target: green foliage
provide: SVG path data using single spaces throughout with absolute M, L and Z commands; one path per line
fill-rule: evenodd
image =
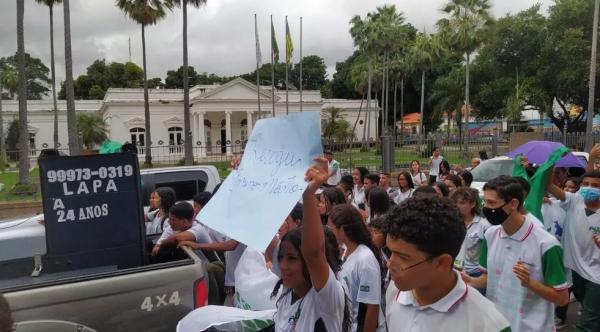
M 19 131 L 18 120 L 16 119 L 12 121 L 11 121 L 8 127 L 8 129 L 5 140 L 8 152 L 9 151 L 15 151 L 19 150 L 18 140 L 19 138 Z
M 27 53 L 25 53 L 25 62 L 27 82 L 27 98 L 30 100 L 39 100 L 46 96 L 50 90 L 48 87 L 50 83 L 49 70 L 40 59 L 32 57 Z M 14 99 L 16 93 L 18 95 L 17 54 L 6 58 L 0 58 L 0 75 L 2 75 L 3 85 L 8 92 L 11 99 Z
M 106 125 L 101 116 L 102 115 L 90 113 L 81 113 L 77 115 L 77 124 L 78 134 L 83 145 L 88 149 L 92 149 L 107 139 L 107 130 Z
M 161 19 L 165 17 L 167 13 L 166 11 L 172 9 L 173 5 L 172 1 L 168 0 L 117 0 L 116 3 L 117 7 L 121 9 L 126 15 L 139 24 L 148 25 L 154 24 Z
M 333 75 L 333 78 L 331 84 L 331 90 L 333 98 L 344 98 L 349 99 L 356 98 L 360 98 L 360 94 L 356 93 L 354 87 L 352 80 L 352 67 L 354 62 L 356 58 L 360 56 L 360 51 L 355 51 L 352 55 L 342 62 L 336 62 L 336 71 Z
M 333 143 L 344 143 L 355 138 L 352 129 L 352 125 L 344 119 L 343 110 L 335 107 L 331 107 L 323 110 L 321 124 L 323 137 L 329 146 L 333 145 Z
M 302 70 L 303 72 L 302 79 L 303 90 L 318 90 L 325 84 L 326 76 L 326 67 L 324 59 L 316 55 L 310 55 L 302 58 Z M 300 79 L 300 62 L 295 64 L 290 72 L 289 78 L 292 84 L 298 86 Z

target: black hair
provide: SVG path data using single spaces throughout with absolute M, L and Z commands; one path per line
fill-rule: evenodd
M 513 181 L 515 181 L 523 188 L 524 194 L 524 199 L 529 194 L 530 190 L 530 185 L 528 181 L 525 178 L 518 176 L 514 177 L 513 176 Z
M 12 318 L 10 306 L 9 305 L 3 294 L 0 293 L 0 332 L 12 332 L 14 327 L 13 325 L 14 323 Z
M 462 179 L 466 187 L 470 187 L 473 181 L 473 176 L 471 172 L 467 171 L 464 171 L 459 175 Z
M 161 201 L 161 206 L 158 208 L 165 213 L 165 214 L 169 212 L 170 208 L 175 204 L 176 200 L 176 195 L 174 190 L 170 187 L 159 187 L 154 190 L 154 192 L 160 197 Z
M 407 182 L 408 188 L 413 189 L 414 187 L 414 185 L 411 174 L 403 170 L 403 172 L 400 172 L 397 177 L 398 183 L 399 188 L 401 189 L 399 183 L 399 179 L 401 175 L 405 178 Z
M 392 209 L 386 218 L 388 223 L 387 235 L 393 239 L 400 239 L 414 245 L 420 251 L 426 254 L 427 258 L 433 258 L 447 253 L 454 260 L 458 254 L 465 237 L 466 231 L 462 216 L 453 202 L 448 199 L 432 195 L 422 195 L 408 198 Z
M 570 181 L 573 182 L 576 186 L 578 188 L 580 187 L 581 179 L 576 177 L 570 177 L 565 180 L 565 184 L 566 186 L 566 182 Z
M 292 210 L 291 211 L 289 215 L 292 219 L 297 225 L 301 225 L 303 217 L 303 207 L 301 203 L 296 203 L 296 204 Z
M 203 207 L 206 206 L 206 205 L 212 197 L 212 194 L 209 192 L 207 192 L 203 191 L 205 192 L 200 192 L 196 194 L 193 198 L 193 201 Z
M 352 190 L 352 188 L 354 184 L 353 180 L 352 175 L 348 174 L 344 175 L 343 175 L 340 180 L 340 183 L 347 184 Z
M 187 202 L 179 202 L 175 204 L 169 209 L 169 213 L 177 218 L 185 219 L 190 221 L 193 219 L 194 211 L 192 205 Z
M 484 150 L 482 150 L 477 153 L 479 154 L 481 161 L 489 159 L 486 151 Z
M 495 191 L 500 198 L 506 202 L 508 202 L 513 199 L 517 199 L 519 203 L 518 207 L 519 209 L 522 207 L 524 198 L 524 190 L 520 182 L 516 180 L 512 177 L 506 175 L 502 175 L 492 179 L 485 184 L 483 188 L 484 191 L 489 190 Z
M 368 179 L 373 183 L 377 185 L 379 185 L 380 177 L 378 174 L 371 173 L 364 176 L 365 179 Z
M 445 160 L 442 160 L 439 166 L 439 174 L 445 174 L 449 173 L 451 169 L 449 164 L 447 160 L 443 159 Z M 442 167 L 446 169 L 446 173 L 442 172 Z
M 467 187 L 460 187 L 451 193 L 450 198 L 456 203 L 458 203 L 458 200 L 463 200 L 468 202 L 471 204 L 475 204 L 471 211 L 472 214 L 477 216 L 481 215 L 479 192 L 475 189 Z
M 384 217 L 386 216 L 382 216 L 377 218 L 372 219 L 368 225 L 368 227 L 376 229 L 380 231 L 385 234 L 387 233 L 388 223 L 387 218 Z
M 458 175 L 450 174 L 444 179 L 451 181 L 457 188 L 459 187 L 463 187 L 461 178 Z
M 324 197 L 328 208 L 324 215 L 321 216 L 321 220 L 323 225 L 327 224 L 328 213 L 335 205 L 347 203 L 343 193 L 338 189 L 334 187 L 326 187 L 321 193 L 321 197 Z
M 433 187 L 431 186 L 420 186 L 414 190 L 412 196 L 431 195 L 437 195 L 437 193 Z
M 600 171 L 596 170 L 592 170 L 585 173 L 584 174 L 582 177 L 583 178 L 587 177 L 590 178 L 600 178 Z
M 340 181 L 338 184 L 338 186 L 342 188 L 342 190 L 347 191 L 351 191 L 353 190 L 353 186 L 350 182 L 350 184 L 344 181 Z
M 449 190 L 447 186 L 444 182 L 440 181 L 438 181 L 432 186 L 439 188 L 441 192 L 443 197 L 447 197 L 449 193 Z
M 364 180 L 365 177 L 369 172 L 367 168 L 361 166 L 354 169 L 357 169 L 359 171 L 360 175 L 361 183 L 365 181 Z
M 324 226 L 323 229 L 325 237 L 325 254 L 328 264 L 332 271 L 336 274 L 341 270 L 342 262 L 339 249 L 339 245 L 335 236 L 331 230 Z M 312 283 L 306 263 L 301 251 L 302 227 L 299 227 L 288 232 L 281 238 L 281 243 L 288 241 L 297 250 L 302 262 L 304 274 L 304 278 L 310 283 L 312 288 Z M 351 327 L 351 320 L 348 301 L 345 302 L 344 313 L 342 327 L 342 331 L 349 332 Z M 283 283 L 281 279 L 276 283 L 270 297 L 274 298 L 277 294 Z M 276 305 L 279 306 L 279 303 L 292 289 L 287 289 L 277 300 Z M 279 260 L 281 256 L 281 245 L 279 251 L 277 254 L 277 259 Z
M 374 214 L 381 215 L 387 213 L 390 208 L 390 199 L 388 193 L 383 189 L 379 187 L 373 187 L 368 191 L 367 200 L 370 210 L 371 219 L 376 215 Z
M 374 244 L 369 231 L 358 210 L 353 206 L 349 204 L 344 204 L 335 206 L 330 213 L 329 217 L 332 223 L 337 227 L 343 229 L 345 236 L 351 241 L 359 245 L 361 244 L 367 246 L 373 253 L 378 262 L 380 268 L 382 283 L 384 278 L 383 271 L 383 266 L 381 254 Z

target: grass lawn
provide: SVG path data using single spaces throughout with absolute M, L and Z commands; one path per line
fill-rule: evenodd
M 41 193 L 39 192 L 33 195 L 15 195 L 8 193 L 12 188 L 18 181 L 19 176 L 18 172 L 2 172 L 0 175 L 0 183 L 4 183 L 4 188 L 0 192 L 0 201 L 28 200 L 41 200 Z M 39 170 L 36 168 L 30 172 L 30 178 L 32 183 L 39 183 Z

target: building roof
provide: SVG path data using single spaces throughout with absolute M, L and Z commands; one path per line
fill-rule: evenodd
M 404 116 L 403 121 L 405 125 L 408 124 L 419 124 L 420 122 L 420 114 L 415 112 L 416 113 L 411 113 Z

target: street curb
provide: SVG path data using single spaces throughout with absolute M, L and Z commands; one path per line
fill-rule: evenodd
M 5 202 L 0 202 L 0 211 L 7 210 L 15 209 L 30 208 L 42 208 L 42 202 L 40 201 L 3 201 Z

